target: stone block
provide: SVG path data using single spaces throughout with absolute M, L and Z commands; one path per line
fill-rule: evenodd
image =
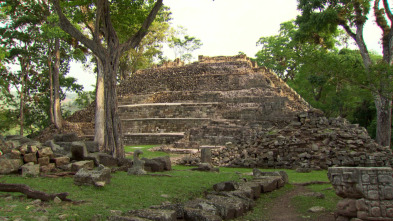
M 40 165 L 36 164 L 35 164 L 32 162 L 26 164 L 21 167 L 22 171 L 22 176 L 25 177 L 35 177 L 39 175 L 40 173 Z
M 98 156 L 98 160 L 99 164 L 101 164 L 108 167 L 116 167 L 118 166 L 118 162 L 117 159 L 116 159 L 112 156 L 108 154 L 103 153 L 99 153 Z
M 184 209 L 184 216 L 185 220 L 196 221 L 222 221 L 222 218 L 219 216 L 208 211 L 202 210 L 204 209 L 192 208 L 187 207 L 185 208 Z
M 50 163 L 47 165 L 40 166 L 40 169 L 41 173 L 46 173 L 53 172 L 57 169 L 55 169 L 55 165 L 54 163 Z
M 85 159 L 88 155 L 88 152 L 85 143 L 81 142 L 73 142 L 71 148 L 71 152 L 72 156 L 71 158 L 78 161 L 85 160 Z
M 25 163 L 34 162 L 32 163 L 37 163 L 37 157 L 36 153 L 28 153 L 26 154 L 25 154 L 23 158 Z
M 232 181 L 226 181 L 228 182 L 224 182 L 218 183 L 213 185 L 213 189 L 218 192 L 225 191 L 233 191 L 238 189 L 239 187 L 239 183 Z
M 247 206 L 244 202 L 244 201 L 239 198 L 235 197 L 229 197 L 214 195 L 207 195 L 206 198 L 210 204 L 214 205 L 217 209 L 219 215 L 225 220 L 233 219 L 242 215 L 248 210 Z
M 93 153 L 100 152 L 99 147 L 99 146 L 98 142 L 94 141 L 84 141 L 85 144 L 88 152 L 91 153 Z
M 92 160 L 89 160 L 85 161 L 80 161 L 73 163 L 72 162 L 71 171 L 76 172 L 83 168 L 87 170 L 90 170 L 94 168 L 94 162 Z
M 337 211 L 336 209 L 337 214 L 343 216 L 348 217 L 352 217 L 352 218 L 357 216 L 357 207 L 356 205 L 357 203 L 355 199 L 342 199 L 344 200 L 340 200 L 337 205 Z
M 48 165 L 50 162 L 50 158 L 48 157 L 41 157 L 43 158 L 38 158 L 38 164 L 42 166 L 44 165 Z
M 53 159 L 54 163 L 55 163 L 56 167 L 61 167 L 70 163 L 70 158 L 65 156 L 63 157 L 57 157 Z
M 207 163 L 211 164 L 212 162 L 212 156 L 211 149 L 209 148 L 202 148 L 201 151 L 201 162 L 203 163 Z
M 102 165 L 100 165 L 97 169 L 93 170 L 89 170 L 85 168 L 81 168 L 74 176 L 74 184 L 77 185 L 93 185 L 101 187 L 105 185 L 110 183 L 111 179 L 111 169 Z
M 9 174 L 18 172 L 18 171 L 23 164 L 23 163 L 22 159 L 9 159 L 4 157 L 0 157 L 0 174 Z
M 48 157 L 52 158 L 53 154 L 53 152 L 51 148 L 49 147 L 45 147 L 39 150 L 38 151 L 38 157 L 40 158 L 44 157 Z
M 165 221 L 177 221 L 176 212 L 177 211 L 172 210 L 152 209 L 144 209 L 140 210 L 130 211 L 129 214 L 135 216 L 143 218 L 150 220 Z

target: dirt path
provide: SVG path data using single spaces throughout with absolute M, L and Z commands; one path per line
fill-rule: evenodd
M 271 205 L 268 209 L 269 212 L 267 216 L 268 218 L 263 220 L 270 221 L 311 221 L 311 219 L 305 217 L 301 217 L 301 215 L 297 213 L 293 205 L 291 205 L 291 199 L 296 196 L 304 194 L 310 192 L 303 186 L 299 185 L 295 185 L 294 189 L 279 197 L 275 199 Z M 334 221 L 335 219 L 333 215 L 329 213 L 326 213 L 315 219 L 312 219 L 312 221 Z

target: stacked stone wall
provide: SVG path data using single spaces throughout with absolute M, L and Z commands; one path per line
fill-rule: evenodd
M 226 144 L 226 148 L 213 150 L 213 161 L 214 165 L 237 167 L 280 168 L 301 168 L 326 169 L 332 166 L 364 166 L 369 167 L 373 166 L 380 167 L 393 165 L 392 160 L 392 152 L 389 147 L 383 147 L 378 145 L 374 140 L 370 138 L 367 132 L 364 128 L 351 124 L 346 120 L 342 118 L 328 119 L 319 112 L 315 110 L 299 114 L 296 120 L 289 123 L 286 127 L 256 128 L 247 130 L 246 128 L 234 138 L 235 142 Z
M 373 220 L 384 221 L 393 220 L 393 172 L 392 168 L 368 168 L 360 167 L 356 168 L 350 167 L 337 167 L 335 168 L 329 168 L 328 176 L 335 190 L 337 195 L 344 198 L 337 205 L 336 215 L 337 217 L 336 221 L 349 220 L 363 221 Z

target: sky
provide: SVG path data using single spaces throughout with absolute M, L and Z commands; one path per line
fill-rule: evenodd
M 164 5 L 169 6 L 172 13 L 172 23 L 174 27 L 178 26 L 182 26 L 186 28 L 188 34 L 201 40 L 203 46 L 192 54 L 196 59 L 198 55 L 213 56 L 219 56 L 223 55 L 230 56 L 236 55 L 240 52 L 244 52 L 250 57 L 254 57 L 257 51 L 262 48 L 256 46 L 256 43 L 260 37 L 265 37 L 278 34 L 281 23 L 294 19 L 299 13 L 297 10 L 297 0 L 213 0 L 164 0 Z M 370 50 L 380 53 L 382 47 L 378 44 L 381 34 L 380 30 L 376 27 L 373 16 L 370 16 L 369 22 L 366 26 L 364 34 L 366 43 Z M 82 64 L 74 63 L 71 68 L 70 75 L 77 78 L 79 84 L 83 84 L 86 90 L 93 90 L 94 86 L 95 78 L 91 71 L 83 69 Z M 174 53 L 170 50 L 166 49 L 163 54 L 171 59 L 174 59 Z

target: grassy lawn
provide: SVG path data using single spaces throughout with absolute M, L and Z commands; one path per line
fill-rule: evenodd
M 216 183 L 244 178 L 252 178 L 245 173 L 250 173 L 253 169 L 245 168 L 220 168 L 220 173 L 189 171 L 190 167 L 180 166 L 173 166 L 173 170 L 162 173 L 172 176 L 130 176 L 125 172 L 117 172 L 112 175 L 111 183 L 102 188 L 87 186 L 74 186 L 72 178 L 24 178 L 14 175 L 0 176 L 0 182 L 7 183 L 24 183 L 34 189 L 52 193 L 69 192 L 68 198 L 75 201 L 83 201 L 79 203 L 63 202 L 59 204 L 52 202 L 43 202 L 35 205 L 32 199 L 27 199 L 23 194 L 0 192 L 0 220 L 5 217 L 11 220 L 36 220 L 41 216 L 46 216 L 53 220 L 90 220 L 94 215 L 98 214 L 105 217 L 111 214 L 111 210 L 127 211 L 133 209 L 147 208 L 152 205 L 158 205 L 164 201 L 181 202 L 193 198 L 200 197 L 204 191 L 212 190 L 212 185 Z M 325 193 L 326 199 L 319 202 L 302 197 L 294 199 L 294 203 L 303 205 L 299 210 L 303 213 L 305 208 L 321 204 L 328 208 L 335 207 L 336 201 L 326 200 L 335 197 L 333 189 L 325 190 L 332 185 L 313 185 L 311 190 Z M 293 185 L 289 184 L 279 190 L 261 196 L 254 211 L 246 216 L 243 220 L 256 220 L 266 212 L 266 206 L 277 197 L 293 189 Z M 290 182 L 297 183 L 315 181 L 327 181 L 326 171 L 315 171 L 306 174 L 298 173 L 292 170 L 283 170 L 288 173 Z M 140 149 L 144 151 L 143 157 L 149 158 L 168 155 L 166 153 L 149 151 L 154 145 L 147 146 L 126 147 L 126 152 L 131 152 Z M 262 171 L 275 171 L 264 169 Z

